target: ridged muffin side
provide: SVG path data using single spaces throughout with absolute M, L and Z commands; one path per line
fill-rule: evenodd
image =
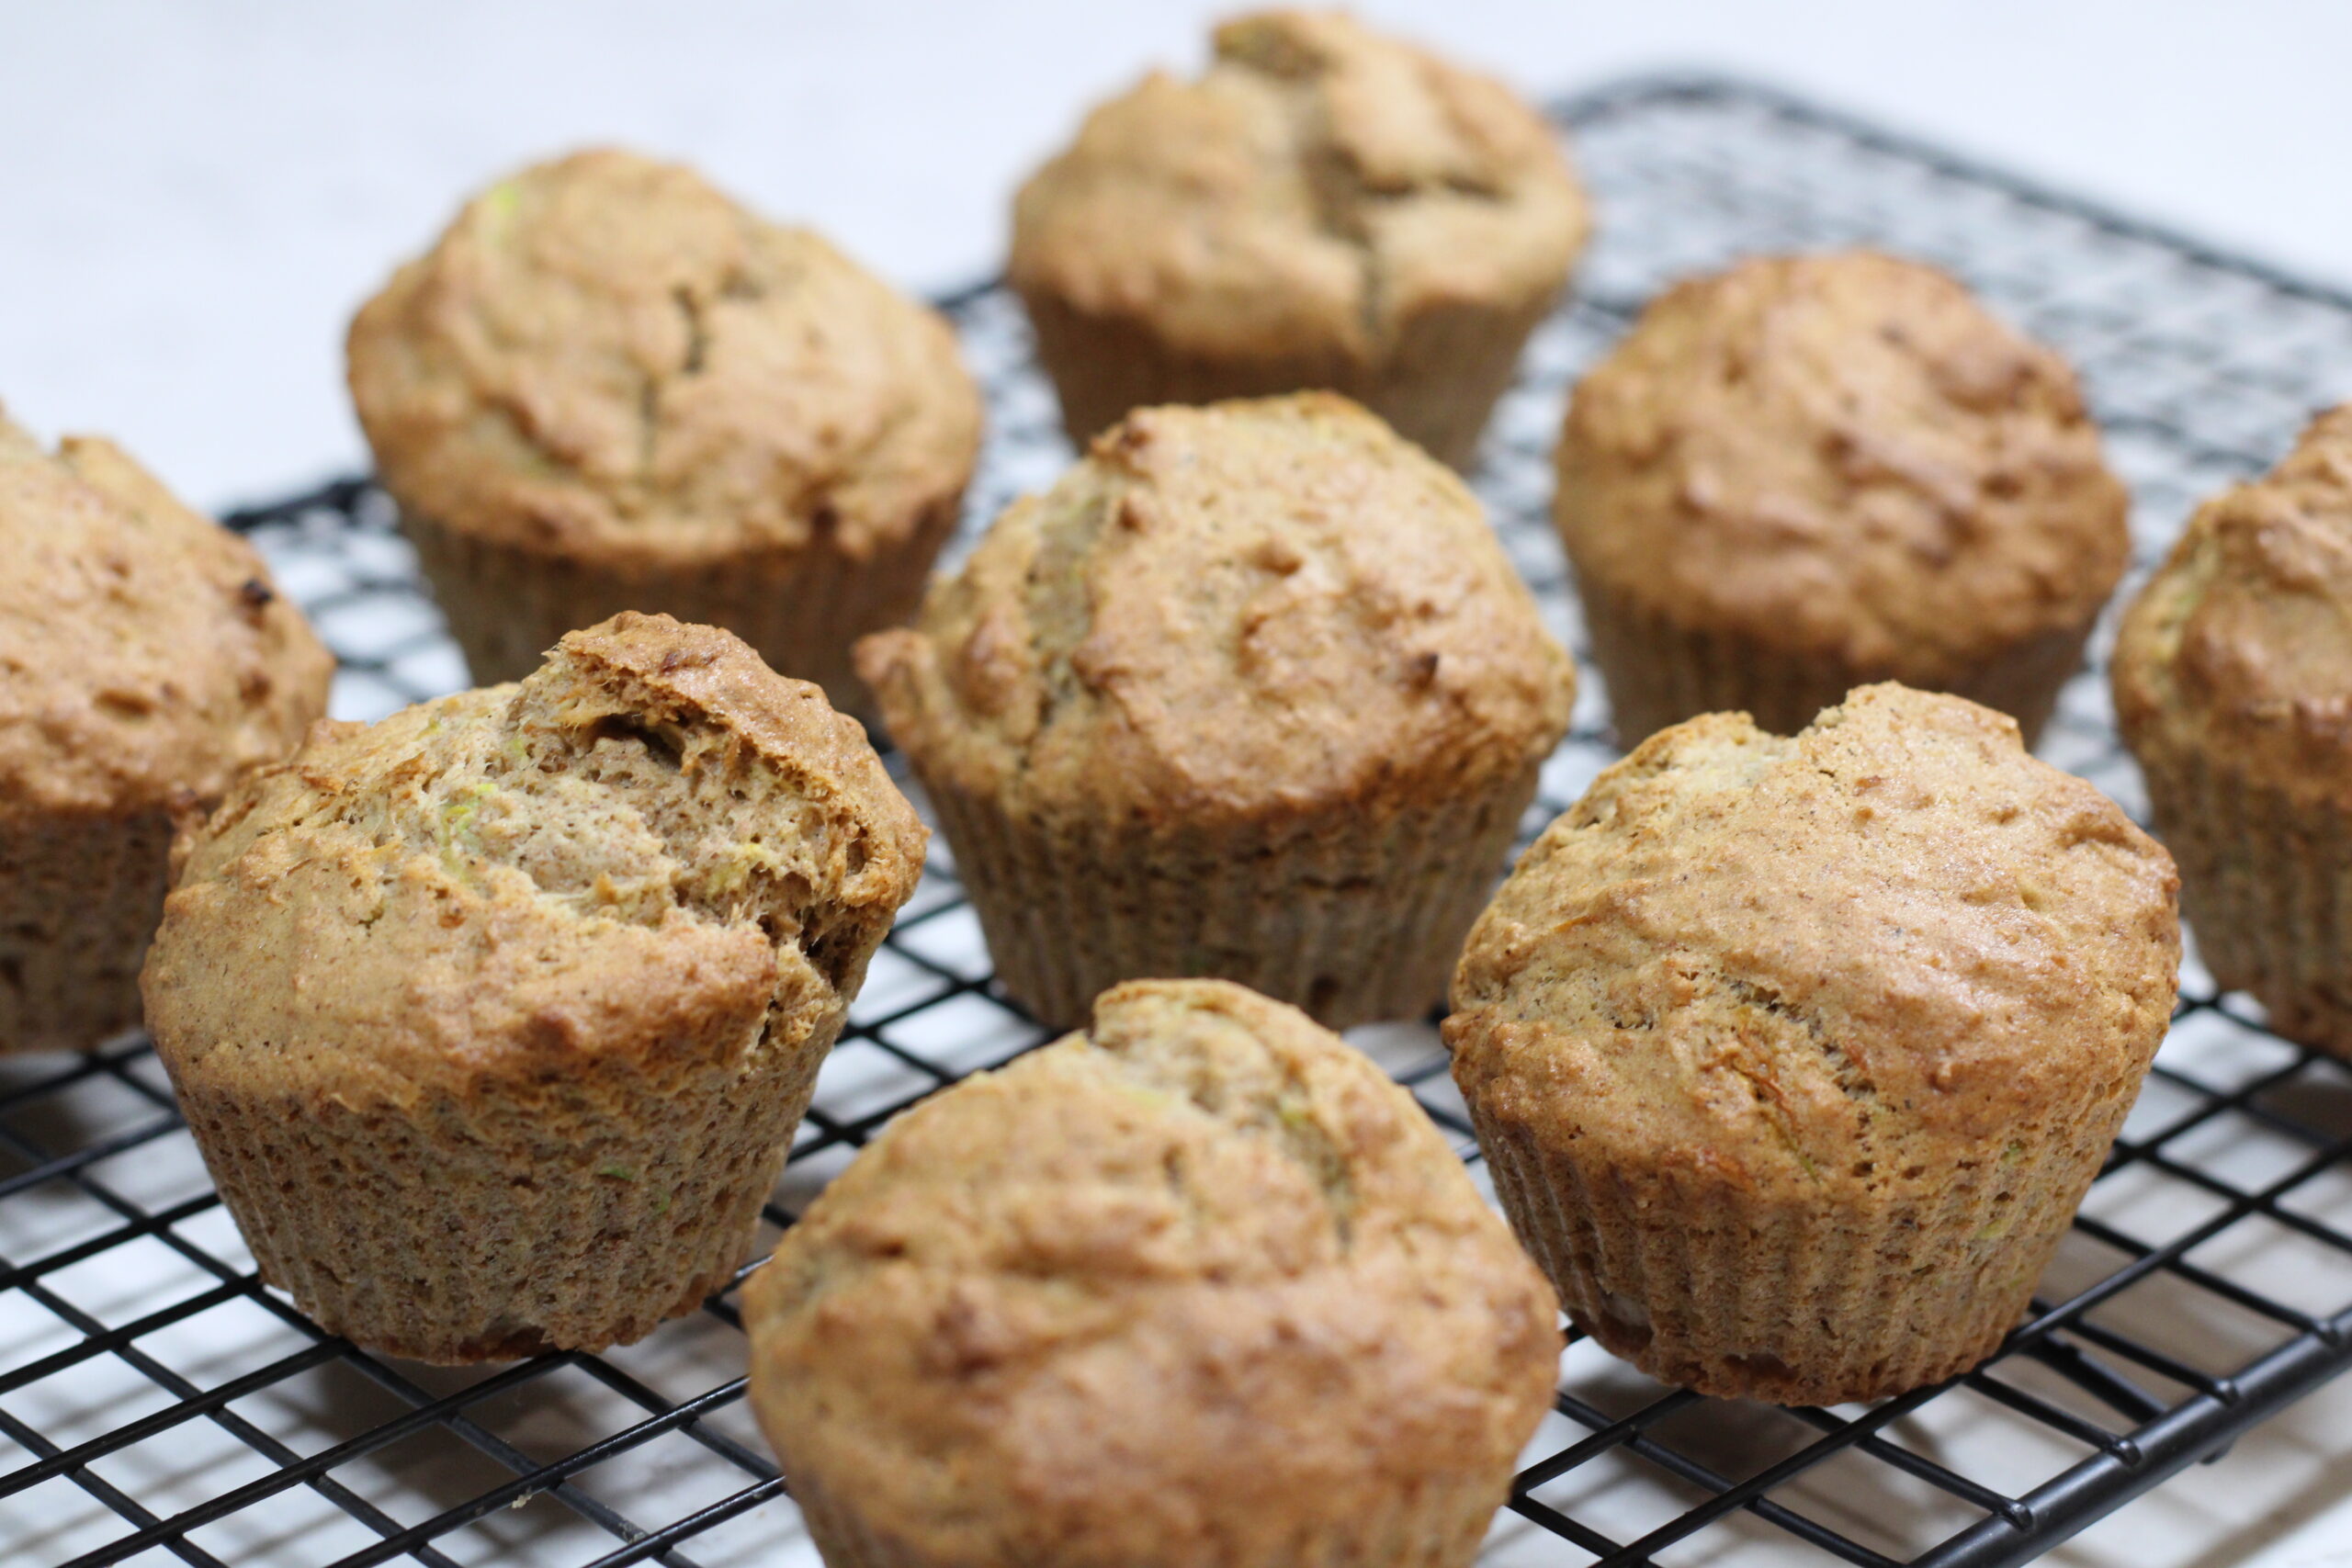
M 1123 978 L 1209 976 L 1239 981 L 1337 1027 L 1420 1011 L 1438 1000 L 1460 940 L 1498 874 L 1543 762 L 1567 727 L 1574 671 L 1460 479 L 1352 403 L 1320 394 L 1133 413 L 1046 493 L 1009 507 L 959 573 L 933 588 L 915 626 L 862 642 L 860 665 L 933 803 L 1007 989 L 1044 1022 L 1080 1022 L 1096 994 Z
M 820 1196 L 743 1292 L 753 1405 L 829 1568 L 986 1568 L 1049 1562 L 1075 1568 L 1457 1568 L 1472 1560 L 1554 1387 L 1560 1342 L 1553 1298 L 1419 1106 L 1370 1062 L 1295 1011 L 1227 983 L 1126 984 L 1102 997 L 1091 1029 L 936 1096 L 894 1122 Z
M 2352 1057 L 2352 404 L 2321 414 L 2271 473 L 2207 502 L 2125 615 L 2110 670 L 2119 725 L 2144 775 L 2158 830 L 2181 865 L 2184 904 L 2199 955 L 2219 984 L 2254 994 L 2280 1034 L 2341 1056 Z
M 1023 299 L 1072 440 L 1080 446 L 1136 408 L 1327 388 L 1358 399 L 1444 462 L 1465 467 L 1529 334 L 1553 306 L 1589 231 L 1588 207 L 1553 128 L 1505 87 L 1332 13 L 1273 11 L 1236 18 L 1216 29 L 1213 64 L 1193 82 L 1157 74 L 1091 112 L 1072 146 L 1032 175 L 1016 198 L 1009 280 Z
M 921 872 L 923 831 L 853 721 L 832 712 L 816 687 L 774 675 L 731 634 L 634 614 L 568 637 L 528 680 L 421 704 L 373 726 L 325 725 L 297 757 L 249 778 L 192 840 L 143 977 L 151 1028 L 199 1149 L 264 1273 L 322 1325 L 373 1349 L 456 1363 L 630 1341 L 730 1278 L 870 957 Z
M 1623 744 L 1704 712 L 1746 711 L 1770 732 L 1792 735 L 1856 686 L 1887 680 L 1963 695 L 2015 716 L 2031 744 L 2128 561 L 2127 492 L 2105 463 L 2073 372 L 2057 355 L 1993 319 L 1955 279 L 1915 262 L 1858 251 L 1747 259 L 1719 275 L 1682 282 L 1648 304 L 1629 334 L 1574 389 L 1559 448 L 1555 507 Z
M 98 438 L 66 438 L 52 454 L 0 413 L 0 1053 L 92 1047 L 141 1021 L 138 969 L 162 913 L 175 813 L 213 806 L 242 769 L 284 757 L 324 710 L 334 661 L 248 544 L 186 507 L 118 446 Z
M 350 390 L 377 463 L 479 683 L 520 678 L 562 634 L 627 610 L 660 611 L 735 630 L 781 673 L 818 682 L 845 711 L 862 706 L 848 652 L 857 635 L 906 619 L 954 523 L 978 453 L 981 404 L 944 319 L 891 290 L 812 231 L 767 223 L 682 167 L 605 149 L 525 169 L 470 200 L 427 254 L 404 265 L 352 321 L 348 347 Z
M 1818 1405 L 1880 1397 L 1956 1375 L 1991 1353 L 2015 1324 L 2136 1096 L 2171 1013 L 2180 950 L 2172 862 L 2098 790 L 2025 754 L 2013 721 L 1961 699 L 1887 685 L 1860 689 L 1793 739 L 1768 736 L 1739 715 L 1712 715 L 1661 731 L 1609 771 L 1532 845 L 1470 937 L 1443 1032 L 1506 1212 L 1582 1327 L 1653 1374 L 1713 1394 Z

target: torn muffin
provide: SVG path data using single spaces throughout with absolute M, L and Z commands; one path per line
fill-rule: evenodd
M 207 1164 L 264 1273 L 323 1325 L 379 1351 L 453 1363 L 628 1342 L 729 1280 L 870 957 L 921 872 L 924 832 L 858 729 L 810 685 L 776 676 L 729 633 L 630 614 L 566 637 L 529 679 L 417 705 L 374 725 L 326 724 L 292 760 L 250 777 L 178 852 L 185 863 L 143 977 L 151 1030 Z

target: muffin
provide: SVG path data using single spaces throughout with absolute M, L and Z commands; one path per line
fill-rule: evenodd
M 1280 11 L 1242 17 L 1216 30 L 1214 64 L 1193 83 L 1157 73 L 1089 115 L 1072 146 L 1032 176 L 1016 198 L 1009 279 L 1024 302 L 1071 439 L 1079 446 L 1138 406 L 1329 388 L 1358 399 L 1443 461 L 1464 467 L 1528 336 L 1557 298 L 1589 231 L 1586 202 L 1552 127 L 1498 84 L 1363 28 L 1343 15 Z
M 2335 1055 L 2352 1057 L 2352 404 L 2322 414 L 2269 476 L 2232 489 L 2204 505 L 2125 615 L 2111 668 L 2115 705 L 2122 733 L 2144 775 L 2158 830 L 2181 865 L 2184 906 L 2203 962 L 2222 987 L 2247 990 L 2265 1005 L 2276 1032 Z
M 1957 281 L 1917 264 L 1868 252 L 1755 259 L 1667 291 L 1573 392 L 1559 453 L 1555 511 L 1623 743 L 1708 710 L 1745 710 L 1770 732 L 1792 735 L 1855 685 L 1884 680 L 1955 693 L 2015 716 L 2031 744 L 2128 560 L 2127 492 L 2107 467 L 2071 369 L 1986 314 Z
M 150 1026 L 207 1165 L 263 1272 L 324 1327 L 379 1351 L 450 1363 L 624 1343 L 729 1281 L 869 958 L 919 875 L 924 833 L 853 721 L 832 712 L 816 687 L 774 675 L 731 634 L 633 613 L 567 637 L 526 681 L 419 704 L 373 726 L 323 725 L 293 760 L 249 776 L 191 842 L 143 978 Z
M 402 267 L 353 321 L 348 345 L 350 388 L 378 467 L 478 682 L 520 679 L 562 634 L 630 609 L 660 611 L 737 631 L 779 672 L 820 682 L 839 707 L 860 706 L 848 649 L 860 633 L 905 621 L 954 523 L 977 456 L 981 405 L 944 321 L 893 292 L 809 231 L 776 227 L 745 211 L 687 169 L 599 150 L 528 169 L 470 201 L 428 254 Z
M 1460 940 L 1500 872 L 1541 763 L 1566 728 L 1575 677 L 1468 492 L 1454 476 L 1345 399 L 1315 392 L 1258 401 L 1136 411 L 1045 494 L 1011 506 L 957 575 L 933 587 L 913 628 L 878 634 L 859 645 L 860 668 L 933 803 L 1006 990 L 1051 1027 L 1082 1022 L 1096 994 L 1122 978 L 1216 976 L 1241 982 L 1336 1027 L 1422 1011 L 1437 1002 Z
M 1294 1010 L 1221 981 L 1122 985 L 1101 998 L 1091 1029 L 940 1094 L 895 1122 L 815 1202 L 743 1292 L 752 1403 L 829 1568 L 1431 1568 L 1469 1563 L 1507 1491 L 1515 1458 L 1550 1403 L 1561 1342 L 1553 1298 L 1419 1106 L 1367 1060 Z
M 140 1023 L 139 967 L 163 909 L 174 812 L 215 803 L 242 768 L 284 756 L 324 710 L 334 661 L 249 545 L 187 508 L 119 447 L 100 438 L 66 438 L 52 455 L 0 412 L 0 1053 L 92 1047 Z
M 1470 937 L 1443 1034 L 1505 1211 L 1581 1327 L 1655 1376 L 1713 1394 L 1819 1405 L 1891 1395 L 1961 1373 L 1994 1351 L 2017 1321 L 2136 1096 L 2172 1010 L 2179 944 L 2171 861 L 2098 790 L 2025 754 L 2013 721 L 1963 700 L 1889 684 L 1860 689 L 1793 739 L 1766 735 L 1740 715 L 1710 715 L 1657 734 L 1611 769 L 1531 848 Z

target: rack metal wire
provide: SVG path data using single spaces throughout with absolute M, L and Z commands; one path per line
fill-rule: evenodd
M 458 1371 L 386 1360 L 324 1334 L 265 1287 L 205 1178 L 150 1048 L 131 1039 L 85 1058 L 0 1062 L 0 1560 L 41 1564 L 619 1564 L 814 1562 L 779 1477 L 743 1410 L 742 1350 L 732 1290 L 633 1348 Z M 1726 1539 L 1809 1547 L 1819 1561 L 1964 1568 L 2024 1562 L 2245 1431 L 2352 1363 L 2352 1075 L 2264 1033 L 2258 1009 L 2216 991 L 2191 956 L 2178 1016 L 2153 1078 L 2026 1323 L 1992 1362 L 1949 1384 L 1862 1408 L 1779 1411 L 1666 1390 L 1579 1341 L 1487 1555 L 1511 1564 L 1708 1561 Z M 2142 570 L 2195 499 L 2267 461 L 2311 411 L 2352 392 L 2352 299 L 1755 86 L 1696 78 L 1629 82 L 1558 106 L 1601 209 L 1602 235 L 1572 302 L 1539 335 L 1490 434 L 1479 484 L 1501 536 L 1565 637 L 1582 641 L 1544 508 L 1562 389 L 1663 281 L 1750 251 L 1871 242 L 1941 262 L 2083 367 L 2117 462 L 2134 484 Z M 922 1095 L 1038 1044 L 1045 1035 L 999 995 L 945 844 L 879 956 L 796 1144 L 757 1254 L 876 1129 Z M 342 657 L 335 709 L 364 718 L 462 683 L 463 671 L 379 492 L 354 480 L 236 515 Z M 991 433 L 964 541 L 1013 494 L 1046 484 L 1069 458 L 1013 302 L 987 286 L 945 300 L 990 399 Z M 1418 1023 L 1360 1031 L 1352 1037 L 1409 1087 L 1476 1168 L 1476 1154 L 1432 1030 Z M 2095 674 L 2069 688 L 2042 750 L 2141 807 Z M 1546 773 L 1531 834 L 1611 759 L 1597 688 Z

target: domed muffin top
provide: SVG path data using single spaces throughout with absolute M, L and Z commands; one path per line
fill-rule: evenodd
M 1719 275 L 1680 283 L 1649 304 L 1624 340 L 1574 389 L 1558 457 L 1557 521 L 1577 570 L 1678 625 L 1736 631 L 1776 649 L 1890 671 L 1917 685 L 1943 685 L 1983 658 L 2038 634 L 2080 626 L 2110 594 L 2128 559 L 2127 492 L 2107 468 L 2073 373 L 2060 358 L 1990 317 L 1961 284 L 1932 268 L 1882 254 L 1860 252 L 1749 259 Z
M 150 1026 L 175 1075 L 260 1075 L 360 1103 L 410 1104 L 430 1092 L 463 1096 L 480 1077 L 545 1083 L 556 1101 L 583 1057 L 636 1063 L 649 1089 L 756 1050 L 794 1051 L 855 992 L 865 958 L 919 876 L 925 833 L 854 721 L 832 712 L 817 686 L 775 675 L 731 633 L 632 613 L 566 637 L 540 670 L 521 682 L 459 694 L 403 710 L 379 723 L 323 725 L 297 756 L 248 776 L 178 852 L 184 863 L 144 977 Z
M 1467 491 L 1454 475 L 1344 398 L 1309 392 L 1284 398 L 1136 411 L 1048 491 L 1009 508 L 956 577 L 935 583 L 914 628 L 879 633 L 860 643 L 860 672 L 876 693 L 890 729 L 933 777 L 952 777 L 969 792 L 1001 792 L 1023 808 L 1087 818 L 1279 819 L 1352 799 L 1370 808 L 1430 798 L 1525 769 L 1549 751 L 1566 727 L 1575 675 Z
M 814 1202 L 744 1291 L 754 1406 L 789 1472 L 854 1505 L 911 1547 L 910 1560 L 969 1562 L 1279 1562 L 1281 1545 L 1460 1477 L 1502 1479 L 1550 1400 L 1559 1345 L 1553 1296 L 1418 1105 L 1366 1059 L 1293 1010 L 1223 981 L 1133 981 L 1103 994 L 1091 1029 L 945 1091 L 899 1119 Z
M 1766 735 L 1738 715 L 1710 715 L 1659 732 L 1601 776 L 1532 847 L 1472 934 L 1457 974 L 1447 1034 L 1464 1083 L 1487 1109 L 1607 1149 L 1640 1150 L 1645 1168 L 1758 1189 L 1917 1188 L 1958 1157 L 1998 1159 L 2012 1129 L 2131 1097 L 2169 1021 L 2180 949 L 2171 859 L 2097 789 L 2024 753 L 2013 721 L 1962 699 L 1889 684 L 1861 688 L 1794 739 Z
M 0 413 L 0 815 L 61 813 L 98 815 L 163 808 L 177 799 L 216 800 L 240 769 L 285 755 L 323 710 L 334 662 L 294 605 L 277 593 L 259 556 L 243 540 L 186 507 L 118 446 L 99 438 L 67 438 L 53 454 Z
M 2352 802 L 2352 404 L 2324 412 L 2305 430 L 2290 454 L 2265 477 L 2227 491 L 2204 505 L 2125 615 L 2112 668 L 2118 715 L 2134 746 L 2168 743 L 2226 755 L 2231 765 L 2299 795 Z
M 1552 128 L 1500 85 L 1369 30 L 1340 14 L 1275 11 L 1237 18 L 1216 30 L 1213 65 L 1191 83 L 1157 73 L 1089 115 L 1072 146 L 1033 175 L 1017 197 L 1010 277 L 1024 292 L 1042 290 L 1089 314 L 1148 319 L 1156 333 L 1180 348 L 1210 356 L 1328 352 L 1336 343 L 1370 360 L 1419 311 L 1452 301 L 1544 296 L 1563 283 L 1589 230 L 1586 203 Z
M 449 526 L 514 545 L 652 562 L 700 559 L 751 548 L 828 547 L 861 559 L 909 535 L 922 511 L 960 492 L 978 452 L 980 403 L 945 323 L 858 267 L 813 232 L 763 222 L 684 168 L 616 151 L 589 151 L 526 170 L 469 201 L 428 254 L 403 266 L 354 320 L 348 344 L 350 389 L 385 483 L 403 505 Z

